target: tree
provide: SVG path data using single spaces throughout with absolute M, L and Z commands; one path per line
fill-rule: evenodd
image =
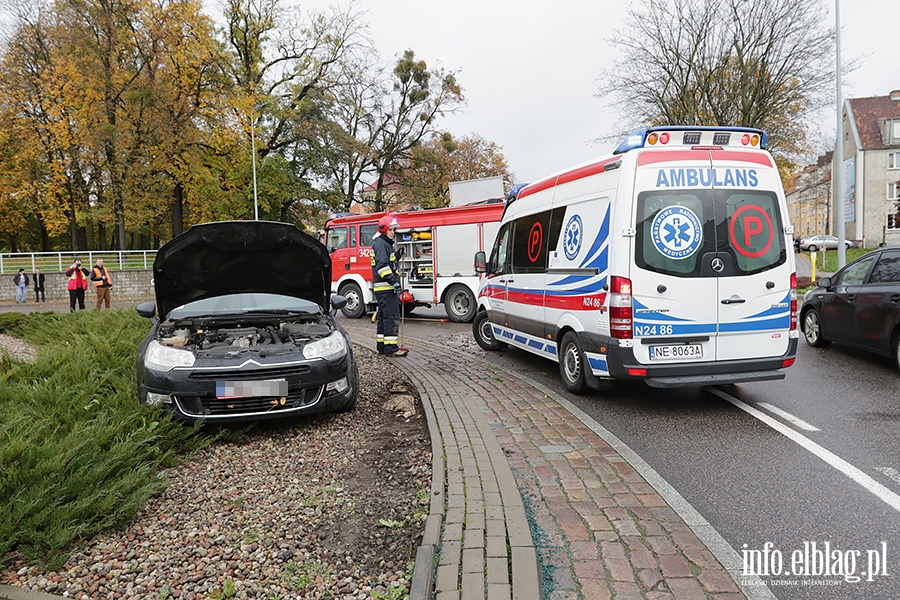
M 769 148 L 782 165 L 805 158 L 809 131 L 807 120 L 812 112 L 828 104 L 832 99 L 833 65 L 833 33 L 824 27 L 826 13 L 821 2 L 796 3 L 785 0 L 673 0 L 630 7 L 624 27 L 611 41 L 622 51 L 612 70 L 603 75 L 603 86 L 597 96 L 609 96 L 625 117 L 626 127 L 669 124 L 726 125 L 761 128 L 770 134 Z
M 478 134 L 470 134 L 456 141 L 448 132 L 433 136 L 412 150 L 410 158 L 400 177 L 402 185 L 400 196 L 404 204 L 417 205 L 430 208 L 449 206 L 449 182 L 502 176 L 506 190 L 514 185 L 514 174 L 510 171 L 501 147 L 494 142 L 490 142 Z
M 439 116 L 456 111 L 464 101 L 464 95 L 454 75 L 439 69 L 429 71 L 425 60 L 416 60 L 413 50 L 406 50 L 396 64 L 392 72 L 393 88 L 375 117 L 375 151 L 374 171 L 376 178 L 373 205 L 374 212 L 386 209 L 384 193 L 385 185 L 400 172 L 413 151 L 425 137 L 436 131 L 436 121 Z

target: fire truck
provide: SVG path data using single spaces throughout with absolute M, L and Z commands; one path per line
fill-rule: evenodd
M 418 306 L 430 306 L 442 303 L 449 319 L 455 322 L 470 322 L 477 312 L 476 294 L 480 277 L 475 271 L 472 258 L 475 252 L 489 250 L 498 230 L 504 207 L 503 201 L 433 209 L 393 212 L 400 225 L 395 240 L 400 259 L 404 307 L 406 314 Z M 377 231 L 378 220 L 387 213 L 340 216 L 326 222 L 324 239 L 332 260 L 332 292 L 348 298 L 342 311 L 348 318 L 360 318 L 375 309 L 376 303 L 372 288 L 371 242 Z

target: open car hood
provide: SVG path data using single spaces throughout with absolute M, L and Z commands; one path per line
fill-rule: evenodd
M 154 283 L 159 318 L 164 320 L 172 309 L 196 300 L 235 293 L 273 293 L 309 300 L 317 304 L 327 313 L 330 292 L 331 262 L 325 246 L 292 224 L 263 221 L 228 221 L 196 225 L 160 248 L 153 265 Z

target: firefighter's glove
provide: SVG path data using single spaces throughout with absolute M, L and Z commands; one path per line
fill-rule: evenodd
M 396 283 L 393 283 L 394 292 L 397 294 L 400 294 L 401 292 L 401 286 L 399 282 L 394 282 Z

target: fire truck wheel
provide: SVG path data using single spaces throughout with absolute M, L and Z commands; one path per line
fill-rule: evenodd
M 563 336 L 559 350 L 559 367 L 561 378 L 566 389 L 573 394 L 583 394 L 587 388 L 585 372 L 586 364 L 579 339 L 576 333 L 569 331 Z
M 450 286 L 446 292 L 444 301 L 446 313 L 451 321 L 462 323 L 468 323 L 475 317 L 475 313 L 477 308 L 475 298 L 470 289 L 463 285 L 457 284 Z
M 348 283 L 343 285 L 339 288 L 338 293 L 346 298 L 347 303 L 340 311 L 348 318 L 356 319 L 363 317 L 366 313 L 366 306 L 363 300 L 362 292 L 358 285 L 354 283 Z
M 496 340 L 491 329 L 491 324 L 488 320 L 488 315 L 487 311 L 481 311 L 476 315 L 472 325 L 473 329 L 473 334 L 477 344 L 484 350 L 492 351 L 503 350 L 507 348 L 507 344 Z

